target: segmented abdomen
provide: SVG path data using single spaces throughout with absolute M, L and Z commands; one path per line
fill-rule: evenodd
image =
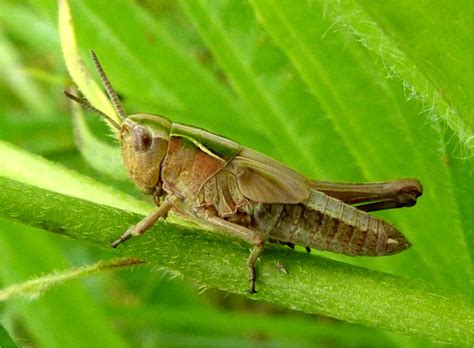
M 373 256 L 393 254 L 409 247 L 409 243 L 398 230 L 391 225 L 380 219 L 372 216 L 340 201 L 317 191 L 312 191 L 307 204 L 275 204 L 253 203 L 251 211 L 251 227 L 265 232 L 271 240 L 298 245 L 350 255 L 364 255 Z
M 250 201 L 243 196 L 238 188 L 235 177 L 224 169 L 216 175 L 209 179 L 202 188 L 195 203 L 195 209 L 212 210 L 216 215 L 233 223 L 262 232 L 271 240 L 288 244 L 298 245 L 350 255 L 361 255 L 374 256 L 394 254 L 407 248 L 411 245 L 398 230 L 388 223 L 316 190 L 312 190 L 307 202 L 299 204 L 273 204 Z

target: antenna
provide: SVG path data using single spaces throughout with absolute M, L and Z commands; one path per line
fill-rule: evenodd
M 103 69 L 94 51 L 90 50 L 91 55 L 102 82 L 111 101 L 115 110 L 121 119 L 123 120 L 127 118 L 127 116 L 121 103 L 117 95 L 112 86 Z
M 80 98 L 72 94 L 65 90 L 63 92 L 67 97 L 76 102 L 86 109 L 98 114 L 103 117 L 113 125 L 116 129 L 120 130 L 121 126 L 109 116 L 102 111 L 92 106 L 88 100 L 84 98 Z

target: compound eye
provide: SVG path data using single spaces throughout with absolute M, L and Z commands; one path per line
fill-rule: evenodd
M 153 140 L 151 133 L 144 127 L 140 126 L 136 126 L 133 130 L 133 142 L 134 148 L 136 152 L 144 152 L 149 150 L 152 144 Z

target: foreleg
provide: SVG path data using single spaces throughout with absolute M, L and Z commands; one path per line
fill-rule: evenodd
M 160 207 L 153 212 L 142 220 L 137 224 L 132 226 L 118 239 L 111 243 L 112 248 L 116 248 L 120 244 L 128 240 L 133 236 L 138 236 L 144 233 L 154 225 L 159 218 L 166 216 L 169 211 L 173 206 L 173 203 L 171 199 L 167 199 L 162 203 Z

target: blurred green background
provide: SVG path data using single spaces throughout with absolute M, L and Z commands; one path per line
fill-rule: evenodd
M 469 3 L 436 5 L 431 3 L 349 1 L 339 4 L 323 1 L 306 2 L 278 1 L 71 1 L 73 19 L 81 55 L 92 72 L 88 50 L 95 49 L 129 113 L 149 112 L 167 115 L 170 119 L 208 129 L 280 160 L 311 178 L 335 181 L 374 181 L 416 176 L 424 183 L 425 193 L 415 208 L 377 214 L 398 225 L 415 247 L 390 259 L 351 258 L 321 252 L 324 256 L 406 277 L 421 279 L 472 294 L 472 254 L 473 248 L 472 175 L 474 83 L 472 61 L 474 47 Z M 201 293 L 196 283 L 142 265 L 131 270 L 115 271 L 61 285 L 33 301 L 16 299 L 0 304 L 0 321 L 19 346 L 60 347 L 132 346 L 136 347 L 261 346 L 319 346 L 326 347 L 433 346 L 431 342 L 317 316 L 304 314 L 214 290 Z M 75 145 L 70 106 L 61 91 L 72 85 L 62 57 L 58 29 L 58 4 L 54 1 L 1 1 L 0 6 L 0 139 L 149 202 L 130 182 L 108 176 L 82 156 Z M 112 252 L 45 232 L 39 234 L 31 227 L 0 218 L 0 287 L 61 269 L 92 263 L 110 256 Z M 106 126 L 96 117 L 86 118 L 91 131 L 104 142 L 115 145 Z M 0 157 L 3 163 L 15 164 L 15 158 Z

